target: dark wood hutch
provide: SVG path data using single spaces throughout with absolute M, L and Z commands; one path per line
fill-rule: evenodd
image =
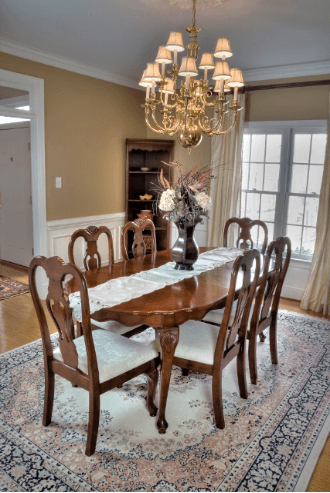
M 165 177 L 170 181 L 171 169 L 162 162 L 170 162 L 174 141 L 170 140 L 146 139 L 126 139 L 126 185 L 125 202 L 126 222 L 136 219 L 142 210 L 150 210 L 154 215 L 153 220 L 155 225 L 157 249 L 159 251 L 169 248 L 170 234 L 170 223 L 162 218 L 163 213 L 157 208 L 156 196 L 156 192 L 152 190 L 154 184 L 158 183 L 158 177 L 162 168 Z M 139 197 L 147 194 L 153 197 L 149 200 L 143 200 Z

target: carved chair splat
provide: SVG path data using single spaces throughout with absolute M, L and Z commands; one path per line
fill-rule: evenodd
M 152 254 L 156 253 L 156 242 L 155 227 L 153 221 L 149 219 L 144 219 L 138 218 L 133 221 L 126 223 L 122 229 L 121 236 L 121 250 L 124 260 L 129 260 L 129 255 L 127 246 L 128 240 L 128 231 L 133 231 L 134 234 L 132 246 L 132 254 L 134 258 L 146 255 L 147 250 L 151 250 Z M 142 234 L 146 230 L 150 230 L 151 232 L 150 236 L 148 236 L 148 243 L 146 246 L 146 237 Z
M 255 302 L 248 335 L 249 341 L 249 365 L 251 381 L 253 384 L 257 384 L 257 335 L 263 343 L 266 337 L 263 332 L 269 326 L 270 349 L 272 364 L 278 364 L 277 345 L 277 319 L 279 302 L 282 288 L 289 264 L 291 256 L 291 240 L 287 237 L 280 237 L 269 244 L 266 252 L 263 272 Z M 271 271 L 268 270 L 274 253 L 275 255 L 274 265 Z M 283 262 L 283 256 L 286 251 L 286 256 Z
M 257 249 L 252 249 L 245 252 L 235 260 L 231 275 L 230 285 L 223 317 L 220 328 L 203 322 L 193 321 L 187 322 L 180 327 L 180 337 L 173 360 L 173 364 L 187 370 L 193 370 L 212 375 L 212 390 L 213 404 L 216 424 L 218 428 L 224 428 L 225 424 L 224 420 L 222 400 L 222 371 L 232 359 L 237 358 L 237 370 L 240 394 L 242 398 L 247 398 L 247 391 L 245 371 L 245 344 L 248 320 L 251 306 L 259 278 L 260 262 L 260 255 Z M 242 272 L 242 281 L 233 320 L 231 316 L 232 309 L 235 298 L 235 293 L 238 289 L 239 272 Z M 255 260 L 255 267 L 254 276 L 251 283 L 251 271 Z M 204 341 L 214 341 L 209 347 Z
M 237 248 L 247 249 L 249 248 L 254 249 L 254 244 L 251 235 L 251 229 L 255 226 L 259 226 L 263 229 L 264 233 L 264 239 L 261 251 L 261 255 L 265 253 L 268 243 L 268 230 L 267 226 L 263 221 L 259 220 L 252 220 L 249 218 L 241 218 L 233 217 L 228 219 L 225 225 L 224 232 L 224 247 L 227 247 L 227 239 L 229 226 L 232 224 L 238 224 L 240 229 L 238 239 L 236 244 Z
M 158 353 L 150 347 L 145 346 L 116 334 L 98 330 L 91 332 L 89 301 L 86 282 L 82 272 L 72 263 L 65 264 L 62 259 L 58 258 L 35 257 L 30 263 L 29 272 L 29 279 L 31 294 L 39 322 L 43 346 L 45 377 L 44 409 L 42 422 L 43 426 L 48 426 L 51 422 L 54 398 L 55 373 L 68 380 L 75 386 L 79 386 L 89 392 L 89 417 L 86 449 L 85 454 L 89 456 L 94 454 L 96 446 L 100 412 L 100 395 L 143 373 L 147 373 L 148 385 L 147 407 L 150 415 L 155 416 L 157 412 L 154 399 L 158 376 L 157 368 L 159 361 Z M 71 275 L 78 286 L 81 298 L 83 335 L 78 338 L 74 339 L 72 314 L 65 291 L 64 281 L 67 275 Z M 59 342 L 59 347 L 53 350 L 49 329 L 44 308 L 36 287 L 36 271 L 38 267 L 43 268 L 49 280 L 48 293 L 46 301 L 46 307 L 49 312 L 58 332 Z M 112 366 L 108 364 L 113 346 L 116 346 Z

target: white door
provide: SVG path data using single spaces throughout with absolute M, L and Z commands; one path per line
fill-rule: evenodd
M 33 256 L 32 208 L 31 183 L 30 143 L 30 132 L 29 128 L 11 128 L 13 129 L 0 130 L 0 198 L 1 202 L 0 217 L 0 259 L 25 266 L 28 266 Z

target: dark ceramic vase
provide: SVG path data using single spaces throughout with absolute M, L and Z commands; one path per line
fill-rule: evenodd
M 178 237 L 172 249 L 172 256 L 173 260 L 176 264 L 174 269 L 185 270 L 194 270 L 193 264 L 198 260 L 199 249 L 197 244 L 194 238 L 194 231 L 197 221 L 193 223 L 189 222 L 175 222 L 178 229 Z

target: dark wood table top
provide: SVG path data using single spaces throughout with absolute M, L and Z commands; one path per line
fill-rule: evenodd
M 225 305 L 233 262 L 229 262 L 224 265 L 189 278 L 142 296 L 109 308 L 103 308 L 92 314 L 92 318 L 99 321 L 116 320 L 127 326 L 132 326 L 140 324 L 145 324 L 155 327 L 169 327 L 180 325 L 189 320 L 193 319 L 197 320 L 203 318 L 209 310 L 222 307 Z M 157 252 L 156 256 L 147 255 L 139 258 L 121 262 L 98 269 L 85 272 L 85 277 L 89 288 L 94 287 L 109 280 L 124 276 L 129 276 L 136 273 L 158 267 L 172 260 L 171 255 L 171 250 Z M 68 292 L 78 291 L 73 281 L 69 281 L 67 287 Z M 200 253 L 214 249 L 205 247 L 200 249 Z

